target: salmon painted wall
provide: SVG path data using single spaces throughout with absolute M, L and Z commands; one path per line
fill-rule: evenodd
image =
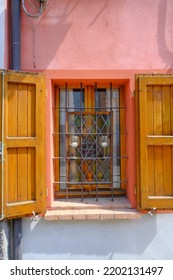
M 51 102 L 52 84 L 57 83 L 61 80 L 76 79 L 84 79 L 93 80 L 104 79 L 117 81 L 117 84 L 121 84 L 125 85 L 127 109 L 127 152 L 128 156 L 127 177 L 129 186 L 127 194 L 133 207 L 137 206 L 134 192 L 134 188 L 136 184 L 135 161 L 135 110 L 133 92 L 135 86 L 134 79 L 136 73 L 171 73 L 173 68 L 173 0 L 167 0 L 86 0 L 50 0 L 43 14 L 38 19 L 34 19 L 27 16 L 21 10 L 21 66 L 22 70 L 44 71 L 46 73 L 48 94 L 47 103 L 47 170 L 53 170 L 51 167 L 51 157 L 52 153 L 51 148 Z M 47 172 L 47 186 L 51 185 L 52 180 L 52 176 L 51 172 Z M 51 204 L 52 193 L 50 187 L 49 198 L 49 204 Z
M 48 5 L 42 16 L 37 19 L 28 18 L 22 11 L 22 46 L 21 50 L 22 64 L 22 69 L 66 69 L 83 69 L 97 69 L 99 70 L 112 69 L 158 69 L 173 68 L 173 57 L 172 59 L 173 47 L 172 35 L 173 29 L 173 0 L 132 0 L 54 0 L 50 0 Z

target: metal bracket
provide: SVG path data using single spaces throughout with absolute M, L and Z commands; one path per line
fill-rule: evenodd
M 149 216 L 153 217 L 155 213 L 156 209 L 155 207 L 153 208 L 149 211 L 148 212 Z
M 39 217 L 39 215 L 35 215 L 37 214 L 33 211 L 32 212 L 33 216 L 32 216 L 34 221 L 38 221 Z

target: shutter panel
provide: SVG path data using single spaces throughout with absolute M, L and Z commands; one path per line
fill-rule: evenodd
M 137 179 L 138 205 L 140 209 L 148 209 L 152 208 L 163 209 L 173 209 L 173 75 L 155 75 L 151 76 L 147 75 L 139 75 L 137 78 L 137 93 L 136 97 L 137 129 Z
M 2 107 L 2 122 L 2 133 L 1 138 L 3 143 L 3 147 L 1 167 L 1 207 L 2 211 L 1 215 L 5 218 L 10 218 L 28 215 L 32 215 L 32 212 L 39 213 L 44 212 L 46 207 L 45 180 L 45 103 L 46 99 L 45 90 L 45 79 L 43 74 L 33 74 L 10 72 L 4 72 L 1 74 L 2 94 Z

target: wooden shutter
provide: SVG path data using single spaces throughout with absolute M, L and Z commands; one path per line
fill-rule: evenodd
M 44 212 L 46 204 L 45 185 L 45 102 L 46 98 L 45 91 L 45 77 L 41 74 L 36 74 L 18 73 L 10 71 L 12 72 L 2 72 L 1 75 L 1 121 L 1 141 L 2 145 L 1 162 L 1 173 L 0 177 L 1 183 L 1 204 L 0 206 L 1 216 L 5 218 L 21 217 L 19 216 L 32 215 L 33 212 L 38 213 Z
M 139 75 L 137 78 L 136 111 L 137 135 L 137 179 L 138 185 L 137 189 L 138 197 L 138 207 L 142 209 L 158 208 L 159 209 L 173 209 L 173 76 L 171 75 Z

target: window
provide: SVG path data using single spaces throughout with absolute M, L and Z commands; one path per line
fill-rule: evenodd
M 110 84 L 104 85 L 98 83 L 90 84 L 79 83 L 71 86 L 67 83 L 63 86 L 57 86 L 53 96 L 53 143 L 54 151 L 53 155 L 54 179 L 53 183 L 54 187 L 54 199 L 65 198 L 69 199 L 73 197 L 78 197 L 82 200 L 86 197 L 95 197 L 97 201 L 100 197 L 109 196 L 113 199 L 115 195 L 125 195 L 127 182 L 126 175 L 126 164 L 127 158 L 125 145 L 127 136 L 125 122 L 125 114 L 126 110 L 123 89 Z

